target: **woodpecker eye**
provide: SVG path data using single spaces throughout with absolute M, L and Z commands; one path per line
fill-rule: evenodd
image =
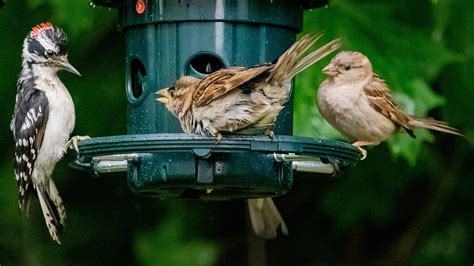
M 55 54 L 54 51 L 50 50 L 46 50 L 45 53 L 46 56 L 49 57 L 53 56 Z
M 345 70 L 347 71 L 351 69 L 351 66 L 349 65 L 345 65 L 344 67 L 344 71 Z

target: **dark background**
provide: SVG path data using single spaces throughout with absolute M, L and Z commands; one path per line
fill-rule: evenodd
M 206 202 L 141 198 L 128 191 L 124 175 L 106 175 L 95 178 L 67 166 L 67 158 L 58 164 L 53 176 L 68 209 L 67 225 L 60 247 L 49 238 L 37 200 L 32 203 L 29 217 L 17 213 L 17 192 L 12 168 L 13 143 L 9 125 L 14 104 L 17 76 L 20 70 L 22 41 L 31 27 L 40 22 L 50 21 L 64 28 L 70 38 L 70 61 L 82 74 L 81 79 L 64 72 L 60 74 L 75 101 L 77 118 L 75 133 L 81 135 L 100 136 L 126 134 L 127 111 L 124 84 L 124 38 L 117 30 L 117 11 L 92 6 L 86 1 L 43 0 L 7 2 L 0 12 L 0 143 L 4 152 L 0 153 L 0 265 L 98 265 L 106 263 L 156 265 L 301 265 L 356 264 L 471 265 L 474 261 L 474 200 L 473 149 L 474 135 L 472 71 L 474 67 L 474 8 L 470 0 L 448 1 L 350 1 L 334 0 L 329 7 L 305 11 L 304 33 L 325 31 L 324 42 L 336 37 L 344 38 L 344 49 L 361 51 L 371 59 L 375 71 L 383 77 L 391 87 L 397 100 L 410 113 L 442 119 L 459 128 L 466 134 L 467 139 L 419 130 L 416 141 L 401 134 L 370 150 L 368 157 L 340 179 L 307 178 L 295 180 L 294 188 L 286 195 L 275 200 L 287 224 L 291 235 L 270 241 L 257 240 L 249 231 L 244 202 Z M 321 69 L 328 59 L 298 76 L 295 92 L 295 131 L 297 135 L 319 138 L 341 138 L 319 115 L 314 104 L 317 86 L 323 79 Z

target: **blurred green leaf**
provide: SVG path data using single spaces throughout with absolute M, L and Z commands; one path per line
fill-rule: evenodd
M 428 239 L 424 243 L 417 251 L 413 261 L 414 265 L 466 265 L 471 263 L 465 256 L 467 253 L 466 247 L 467 247 L 466 243 L 468 235 L 464 226 L 458 222 L 454 222 L 448 226 L 443 231 L 435 233 Z
M 142 265 L 183 265 L 214 265 L 217 260 L 218 250 L 216 245 L 210 241 L 202 239 L 190 238 L 186 236 L 184 228 L 186 227 L 182 215 L 174 208 L 171 214 L 166 217 L 168 218 L 155 229 L 157 230 L 139 233 L 136 238 L 135 250 Z

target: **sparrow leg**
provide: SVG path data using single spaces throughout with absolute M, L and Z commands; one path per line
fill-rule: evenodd
M 373 145 L 377 145 L 381 142 L 379 141 L 355 141 L 357 142 L 353 142 L 352 145 L 357 147 Z
M 361 160 L 364 160 L 367 156 L 367 151 L 365 149 L 361 148 L 361 146 L 376 145 L 380 143 L 380 141 L 357 141 L 351 144 L 356 147 L 357 147 L 362 155 Z
M 90 137 L 88 136 L 72 136 L 69 141 L 66 143 L 66 147 L 72 149 L 73 149 L 78 153 L 79 153 L 78 142 L 83 140 L 90 139 Z
M 275 136 L 274 132 L 270 129 L 268 131 L 267 129 L 264 133 L 264 135 L 269 136 L 272 140 Z
M 222 138 L 222 134 L 220 132 L 216 132 L 216 140 L 215 144 L 219 144 Z
M 361 156 L 360 160 L 362 160 L 366 159 L 367 155 L 367 151 L 364 149 L 358 146 L 353 145 L 356 147 L 357 147 L 362 156 Z

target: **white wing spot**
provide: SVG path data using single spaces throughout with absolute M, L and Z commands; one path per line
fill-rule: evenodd
M 30 109 L 27 114 L 25 118 L 25 120 L 21 127 L 21 131 L 25 130 L 31 127 L 38 119 L 40 117 L 44 114 L 42 114 L 41 106 L 39 106 L 39 110 L 37 114 L 36 112 L 37 111 L 33 108 Z
M 31 127 L 31 123 L 29 119 L 27 118 L 25 118 L 25 120 L 21 127 L 21 131 L 22 131 Z

